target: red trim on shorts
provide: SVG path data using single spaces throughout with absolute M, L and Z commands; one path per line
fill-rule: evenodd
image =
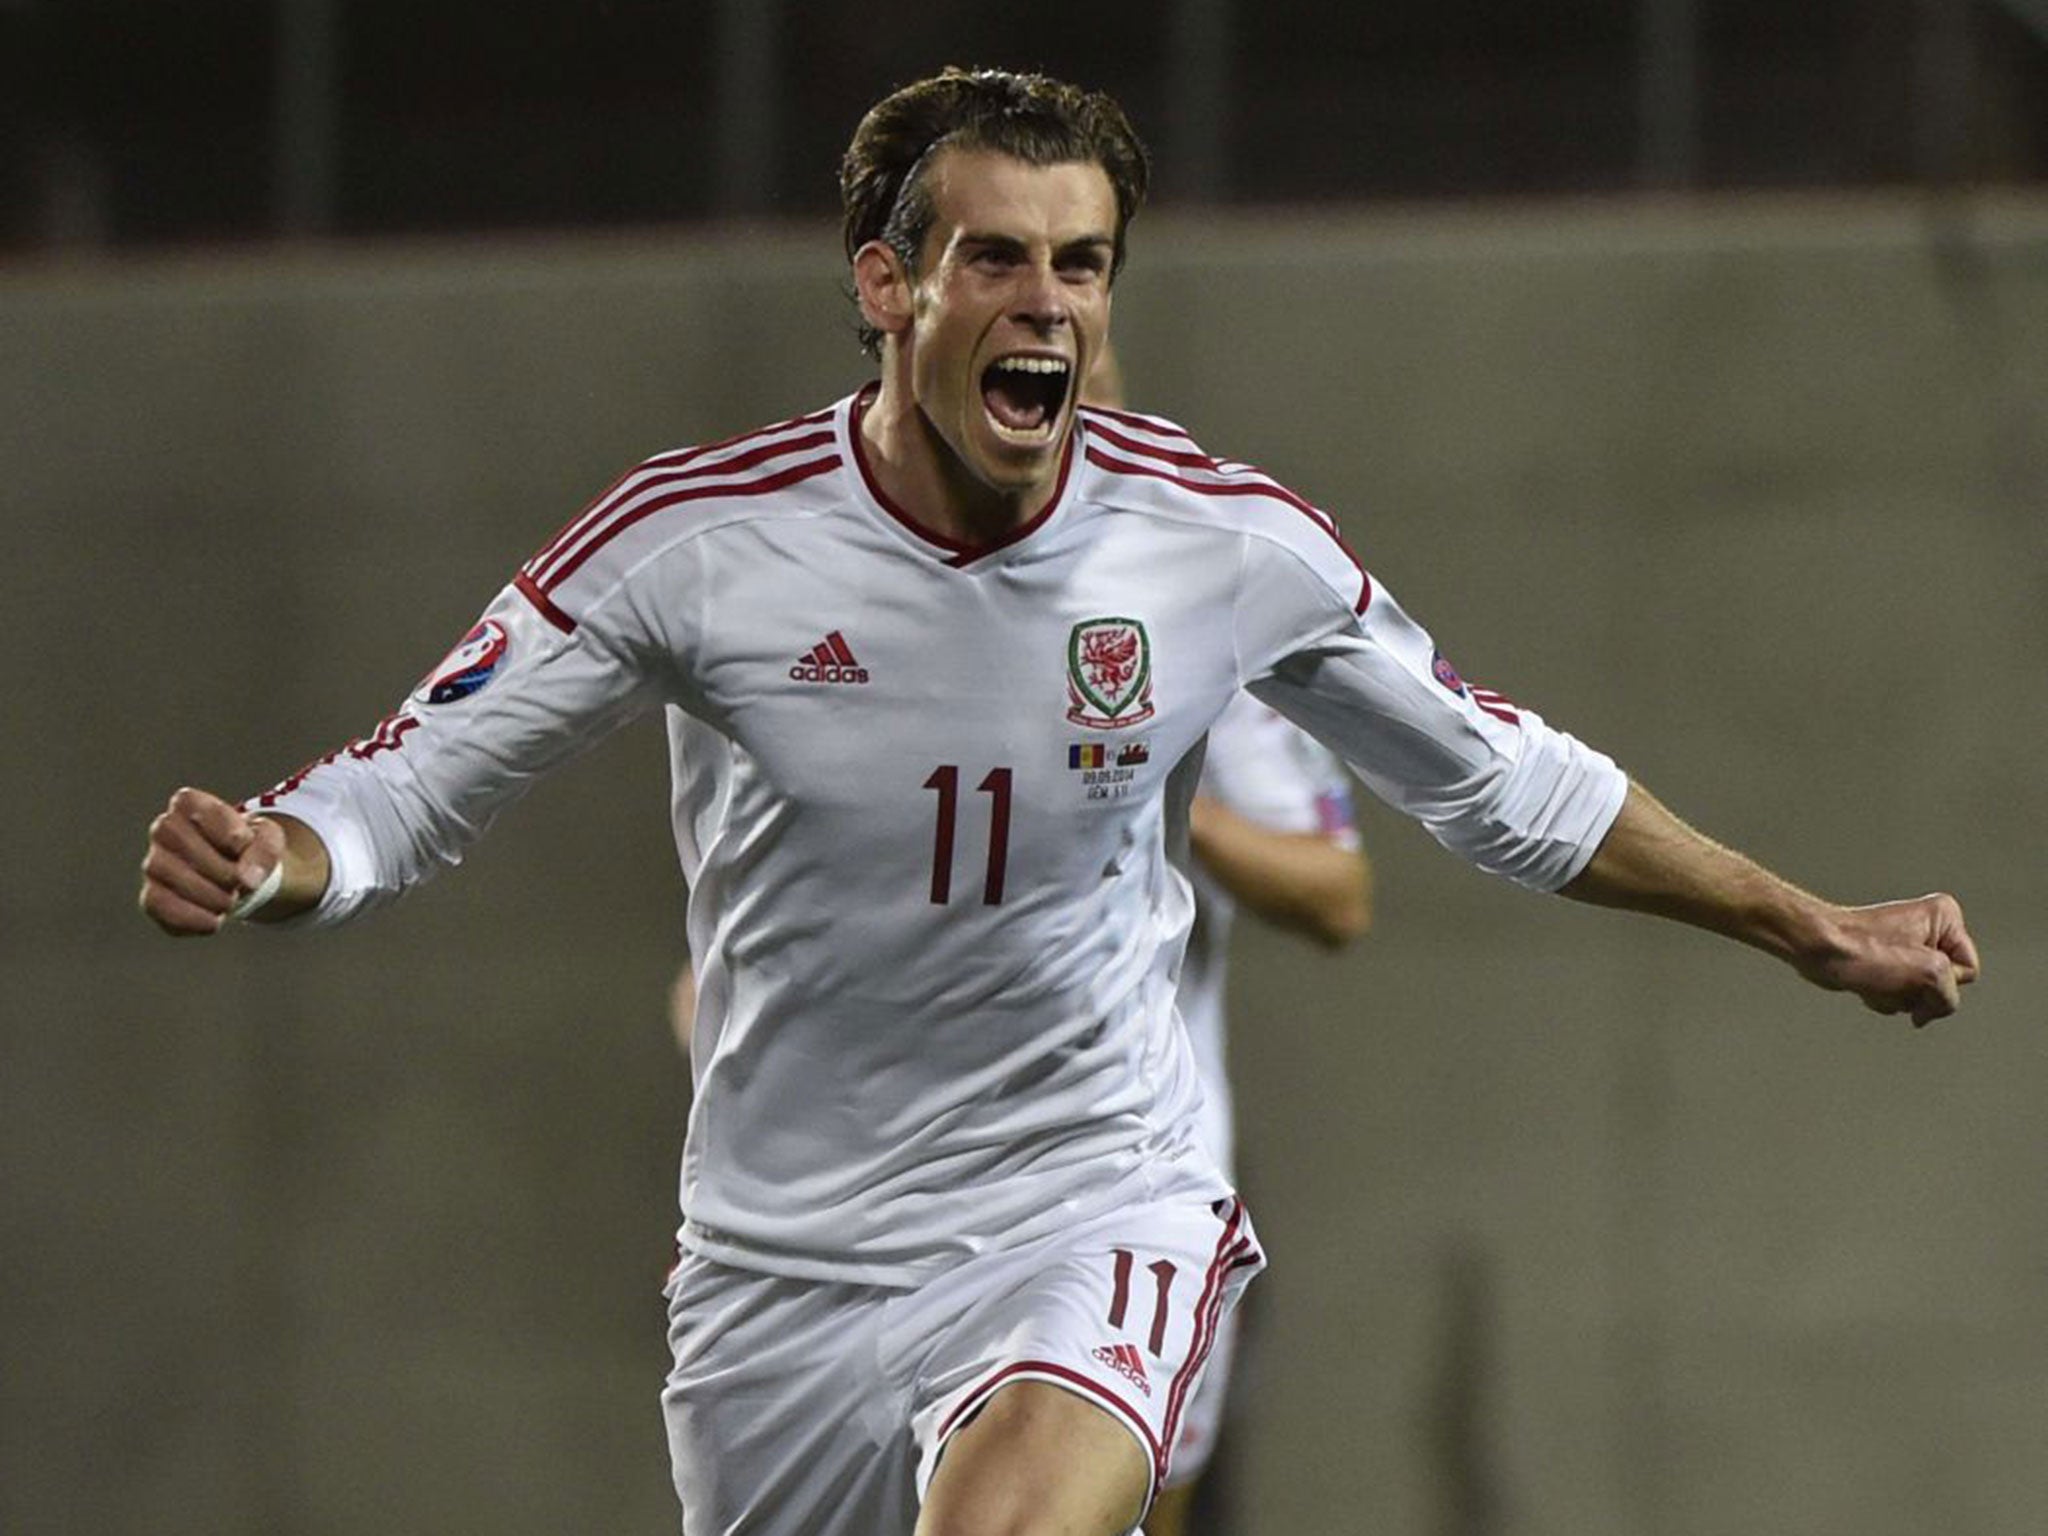
M 1188 1394 L 1215 1341 L 1225 1298 L 1223 1281 L 1230 1271 L 1257 1260 L 1250 1239 L 1239 1235 L 1245 1218 L 1242 1200 L 1231 1199 L 1223 1230 L 1196 1309 L 1196 1325 L 1188 1356 L 1170 1383 L 1162 1436 L 1168 1449 L 1176 1445 L 1180 1420 Z M 1162 1485 L 1167 1477 L 1168 1460 L 1161 1458 L 1157 1472 Z
M 1099 1398 L 1137 1433 L 1152 1462 L 1154 1492 L 1163 1481 L 1167 1457 L 1144 1418 L 1116 1393 L 1083 1373 L 1058 1363 L 1036 1360 L 1017 1362 L 1002 1368 L 966 1395 L 942 1424 L 937 1434 L 937 1448 L 942 1450 L 952 1433 L 970 1411 L 983 1406 L 996 1389 L 1017 1376 L 1049 1377 Z

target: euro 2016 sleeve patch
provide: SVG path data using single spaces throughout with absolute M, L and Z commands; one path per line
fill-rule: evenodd
M 1447 659 L 1438 651 L 1433 654 L 1432 671 L 1437 681 L 1454 694 L 1467 698 L 1482 712 L 1507 724 L 1520 726 L 1520 714 L 1512 700 L 1494 690 L 1467 683 Z
M 509 651 L 509 634 L 498 621 L 486 619 L 472 628 L 442 662 L 416 688 L 414 696 L 429 705 L 445 705 L 468 697 L 486 686 L 497 673 Z

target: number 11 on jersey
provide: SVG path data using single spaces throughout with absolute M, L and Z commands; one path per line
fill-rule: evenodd
M 955 765 L 939 765 L 925 781 L 923 787 L 937 794 L 930 901 L 941 906 L 950 901 L 956 827 L 958 818 L 960 769 Z M 990 799 L 989 830 L 982 899 L 985 905 L 997 905 L 1003 900 L 1009 835 L 1012 770 L 1006 766 L 990 770 L 975 788 Z

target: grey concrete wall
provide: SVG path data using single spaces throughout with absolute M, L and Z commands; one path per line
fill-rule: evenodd
M 1235 983 L 1249 1193 L 1276 1263 L 1261 1296 L 1246 1448 L 1253 1536 L 1370 1530 L 1451 1536 L 2029 1533 L 2048 1516 L 2048 1213 L 2043 1212 L 2042 867 L 2048 402 L 2048 207 L 1748 204 L 1141 223 L 1117 318 L 1136 398 L 1317 498 L 1463 669 L 1599 742 L 1705 828 L 1844 900 L 1958 889 L 1987 948 L 1988 974 L 1963 1022 L 1916 1034 L 1703 936 L 1524 896 L 1468 872 L 1374 806 L 1365 827 L 1382 878 L 1379 931 L 1335 962 L 1249 934 Z M 655 1532 L 673 1527 L 654 1393 L 684 1079 L 662 1032 L 661 994 L 681 939 L 656 732 L 628 732 L 519 806 L 460 874 L 342 935 L 172 945 L 131 911 L 143 824 L 180 781 L 248 791 L 370 724 L 442 653 L 517 561 L 627 462 L 821 403 L 859 381 L 827 230 L 567 247 L 499 244 L 0 272 L 0 455 L 9 645 L 0 934 L 0 1278 L 0 1529 L 121 1533 Z

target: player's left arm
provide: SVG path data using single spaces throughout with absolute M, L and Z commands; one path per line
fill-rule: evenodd
M 1372 865 L 1363 850 L 1321 833 L 1280 831 L 1260 826 L 1210 795 L 1197 795 L 1190 810 L 1190 847 L 1203 866 L 1240 904 L 1278 926 L 1334 950 L 1367 931 L 1373 918 Z
M 1748 858 L 1703 836 L 1638 785 L 1631 784 L 1619 813 L 1585 869 L 1562 887 L 1562 894 L 1594 904 L 1651 913 L 1732 937 L 1784 960 L 1807 979 L 1826 989 L 1853 992 L 1874 1012 L 1910 1015 L 1916 1027 L 1949 1015 L 1960 1006 L 1960 988 L 1976 980 L 1981 964 L 1958 902 L 1946 893 L 1868 906 L 1843 907 L 1801 890 Z

